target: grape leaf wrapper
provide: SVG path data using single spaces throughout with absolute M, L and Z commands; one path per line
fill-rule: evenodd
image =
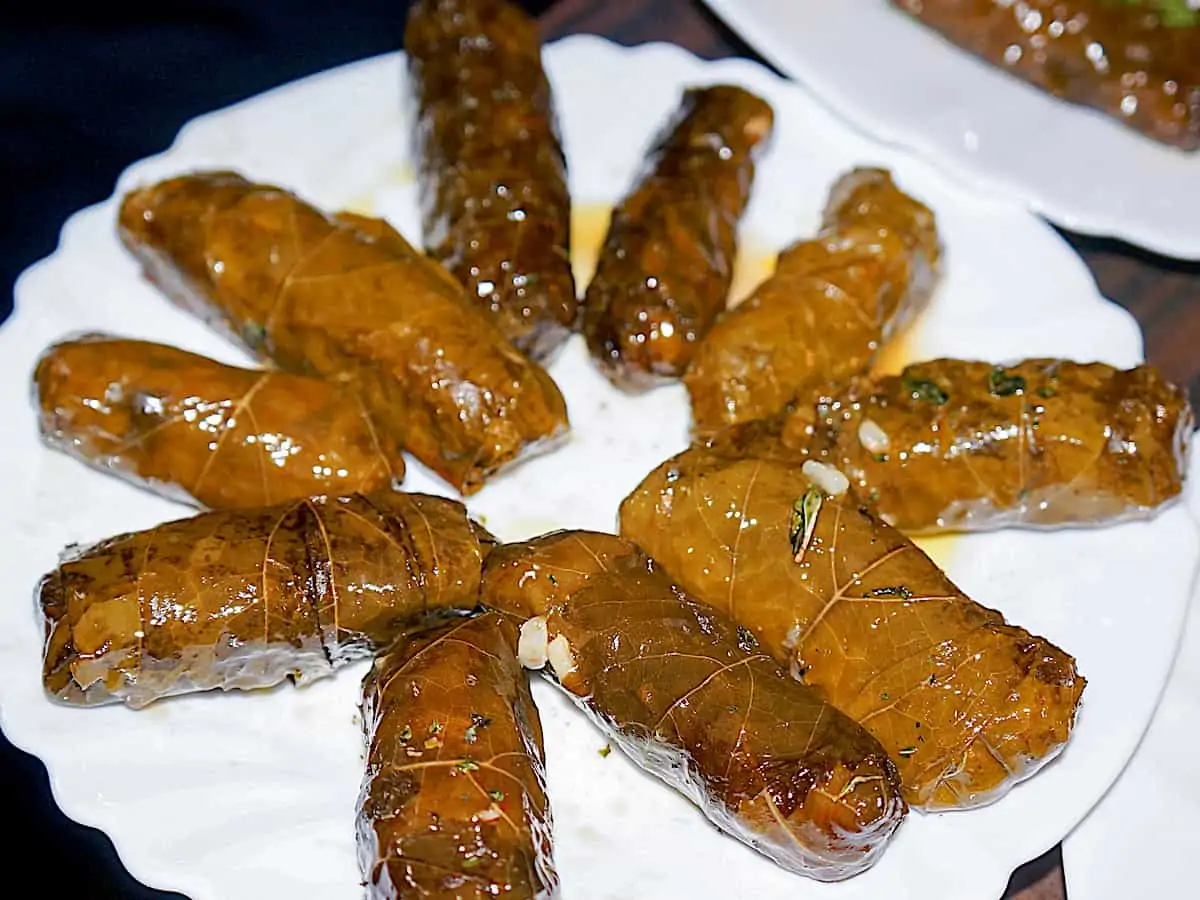
M 288 679 L 313 680 L 392 641 L 401 631 L 424 618 L 465 613 L 477 607 L 482 559 L 494 541 L 455 501 L 426 495 L 386 492 L 337 498 L 320 497 L 266 508 L 215 511 L 112 538 L 89 548 L 69 550 L 58 568 L 43 578 L 38 592 L 45 628 L 43 679 L 47 692 L 67 704 L 88 705 L 123 702 L 136 709 L 166 696 L 215 689 L 267 688 Z
M 1188 151 L 1200 148 L 1200 53 L 1196 52 L 1200 31 L 1200 13 L 1182 0 L 1029 0 L 1020 4 L 1005 0 L 890 0 L 898 7 L 964 50 L 1061 99 L 1100 110 L 1125 125 L 1153 139 Z
M 47 444 L 96 468 L 173 499 L 212 509 L 265 506 L 319 494 L 342 495 L 385 490 L 403 478 L 404 464 L 399 445 L 382 442 L 364 406 L 352 390 L 325 380 L 271 370 L 245 370 L 164 345 L 101 335 L 88 335 L 52 346 L 39 360 L 34 379 L 41 434 Z
M 941 251 L 932 211 L 898 189 L 884 169 L 856 169 L 841 177 L 832 188 L 818 237 L 794 244 L 779 255 L 775 272 L 741 303 L 723 314 L 697 349 L 684 377 L 691 399 L 694 426 L 698 434 L 779 413 L 788 403 L 809 397 L 813 391 L 862 373 L 871 365 L 880 347 L 925 307 L 938 279 Z
M 789 870 L 826 882 L 850 877 L 874 863 L 906 813 L 895 767 L 880 745 L 858 725 L 832 708 L 816 691 L 792 680 L 746 630 L 738 627 L 722 613 L 685 595 L 637 547 L 613 535 L 564 531 L 525 543 L 501 546 L 486 561 L 483 592 L 484 603 L 522 621 L 521 660 L 534 668 L 547 659 L 555 680 L 632 760 L 690 799 L 718 827 Z M 543 652 L 529 653 L 539 636 Z
M 150 276 L 175 303 L 225 331 L 254 353 L 288 371 L 319 376 L 356 387 L 384 440 L 398 442 L 462 493 L 473 493 L 490 475 L 563 435 L 568 427 L 565 402 L 547 372 L 518 352 L 441 266 L 418 253 L 396 232 L 378 219 L 363 229 L 361 216 L 328 217 L 284 190 L 251 182 L 229 171 L 186 175 L 130 192 L 122 202 L 119 224 L 122 239 Z
M 431 256 L 445 265 L 515 346 L 535 358 L 546 358 L 569 336 L 579 311 L 569 252 L 570 207 L 565 160 L 557 128 L 550 85 L 543 69 L 537 23 L 517 5 L 506 0 L 420 0 L 409 11 L 405 36 L 406 57 L 417 117 L 414 133 L 426 246 Z
M 823 497 L 806 547 L 798 563 L 793 548 L 795 502 L 814 486 L 799 466 L 769 459 L 729 458 L 707 448 L 694 448 L 662 464 L 623 502 L 620 513 L 621 534 L 640 543 L 688 593 L 709 603 L 748 629 L 792 674 L 872 733 L 898 764 L 908 803 L 928 809 L 973 807 L 990 802 L 1055 756 L 1068 740 L 1085 683 L 1072 657 L 1044 639 L 1006 622 L 1001 614 L 967 598 L 915 544 L 862 507 L 852 493 Z
M 642 177 L 615 209 L 583 305 L 583 328 L 593 357 L 613 383 L 627 390 L 641 390 L 682 375 L 697 346 L 725 305 L 732 281 L 738 224 L 749 198 L 756 161 L 773 128 L 773 111 L 765 101 L 735 86 L 687 89 L 680 105 L 649 152 Z
M 554 900 L 559 882 L 553 865 L 551 812 L 545 791 L 545 769 L 541 725 L 525 674 L 516 657 L 517 626 L 493 612 L 404 636 L 377 657 L 363 685 L 362 716 L 367 746 L 366 772 L 359 798 L 357 820 L 358 856 L 369 900 L 418 897 L 430 900 Z
M 863 380 L 836 401 L 822 403 L 810 455 L 839 467 L 881 517 L 905 532 L 978 531 L 1014 526 L 1104 525 L 1152 516 L 1181 495 L 1195 418 L 1184 391 L 1167 382 L 1151 365 L 1122 370 L 1098 363 L 1085 364 L 1053 359 L 1031 359 L 1008 365 L 940 359 L 909 366 L 900 374 Z

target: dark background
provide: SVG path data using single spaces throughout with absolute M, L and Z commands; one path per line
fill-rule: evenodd
M 76 210 L 108 198 L 121 171 L 135 160 L 165 150 L 185 121 L 286 82 L 353 60 L 400 48 L 407 0 L 225 0 L 164 0 L 154 5 L 109 0 L 69 14 L 63 4 L 34 2 L 8 3 L 0 14 L 0 181 L 5 195 L 0 227 L 0 321 L 10 315 L 13 282 L 25 267 L 54 251 L 62 222 Z M 0 894 L 16 891 L 16 881 L 42 883 L 41 893 L 92 900 L 180 898 L 145 888 L 123 871 L 110 842 L 101 832 L 75 824 L 58 812 L 51 799 L 44 766 L 0 737 L 0 796 L 8 825 L 2 847 L 10 884 Z M 12 585 L 4 602 L 21 602 L 27 591 Z M 524 0 L 523 5 L 537 15 L 551 3 Z

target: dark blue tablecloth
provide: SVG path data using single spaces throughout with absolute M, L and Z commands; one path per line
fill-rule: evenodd
M 166 148 L 185 121 L 274 86 L 345 62 L 399 48 L 408 1 L 374 0 L 227 0 L 223 2 L 167 0 L 151 5 L 117 1 L 87 4 L 85 13 L 57 2 L 8 3 L 0 16 L 0 189 L 4 190 L 0 234 L 0 321 L 10 313 L 13 281 L 26 266 L 53 251 L 61 224 L 73 211 L 108 197 L 120 172 L 133 161 Z M 89 899 L 179 897 L 145 889 L 123 871 L 110 843 L 100 832 L 75 825 L 54 808 L 42 764 L 0 739 L 0 803 L 9 824 L 1 845 L 8 864 L 3 895 L 18 892 L 17 884 L 36 885 L 32 894 Z M 32 585 L 6 584 L 4 603 L 31 603 Z M 530 0 L 523 4 L 535 14 L 551 4 Z M 170 816 L 164 816 L 162 828 L 172 828 Z

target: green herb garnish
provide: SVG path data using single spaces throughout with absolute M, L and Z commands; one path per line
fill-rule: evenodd
M 913 745 L 908 747 L 902 748 L 898 751 L 898 755 L 903 758 L 907 758 L 915 755 L 917 748 Z
M 477 733 L 479 729 L 485 728 L 492 723 L 489 717 L 474 712 L 470 714 L 471 724 L 466 730 L 465 735 L 466 742 L 473 743 L 477 741 Z
M 939 385 L 930 380 L 906 378 L 902 381 L 904 387 L 911 395 L 915 399 L 935 405 L 943 405 L 948 402 L 949 396 Z
M 818 515 L 822 504 L 824 495 L 820 489 L 814 486 L 808 489 L 803 496 L 794 501 L 789 526 L 789 534 L 794 563 L 801 563 L 814 534 Z
M 505 796 L 504 792 L 497 790 L 489 790 L 489 796 L 492 800 L 496 802 L 500 802 L 504 800 Z
M 476 771 L 480 768 L 478 764 L 474 760 L 469 757 L 465 757 L 456 764 L 456 768 L 460 771 L 465 773 L 469 772 Z
M 1022 376 L 1010 375 L 1001 368 L 996 368 L 989 375 L 989 389 L 991 394 L 995 396 L 1010 396 L 1025 390 L 1027 384 Z
M 1162 24 L 1168 28 L 1189 27 L 1200 25 L 1200 9 L 1188 4 L 1190 0 L 1149 0 L 1149 4 L 1159 13 Z M 1148 0 L 1124 0 L 1125 5 L 1141 6 L 1146 4 Z
M 911 591 L 905 586 L 891 586 L 873 589 L 867 592 L 864 597 L 868 598 L 891 597 L 897 597 L 908 600 L 912 597 Z
M 610 744 L 606 744 L 598 751 L 600 756 L 603 758 L 607 758 L 611 753 L 612 749 Z

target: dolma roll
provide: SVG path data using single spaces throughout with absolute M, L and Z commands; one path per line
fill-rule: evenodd
M 368 899 L 423 898 L 430 900 L 553 900 L 559 883 L 552 860 L 551 815 L 545 791 L 544 758 L 540 720 L 529 690 L 527 676 L 516 659 L 517 627 L 498 613 L 488 613 L 401 638 L 377 657 L 363 685 L 362 715 L 367 744 L 367 764 L 357 814 L 358 856 Z
M 519 659 L 532 669 L 549 663 L 548 673 L 636 763 L 691 799 L 715 825 L 791 871 L 824 881 L 847 878 L 871 866 L 906 813 L 894 765 L 875 739 L 825 702 L 817 692 L 793 681 L 759 646 L 749 631 L 738 627 L 722 613 L 685 595 L 635 546 L 614 536 L 587 532 L 563 532 L 496 549 L 485 563 L 483 602 L 522 621 Z
M 733 275 L 738 223 L 748 201 L 757 158 L 771 132 L 774 112 L 764 100 L 736 86 L 718 86 L 686 90 L 679 108 L 649 152 L 641 179 L 615 209 L 584 301 L 583 324 L 590 351 L 611 382 L 628 390 L 642 390 L 682 375 L 697 346 L 727 302 Z
M 1184 391 L 1169 383 L 1150 365 L 1123 370 L 1099 363 L 1083 364 L 1058 359 L 1031 359 L 1008 365 L 942 359 L 910 365 L 900 374 L 864 380 L 839 399 L 822 403 L 810 455 L 840 469 L 879 515 L 902 531 L 914 533 L 1024 526 L 1097 525 L 1152 516 L 1181 494 L 1194 418 Z
M 120 235 L 150 276 L 179 305 L 227 331 L 260 358 L 272 360 L 282 369 L 351 384 L 359 392 L 382 439 L 399 441 L 422 462 L 465 494 L 474 492 L 495 472 L 566 432 L 565 402 L 547 373 L 516 350 L 439 265 L 415 252 L 396 232 L 382 223 L 374 230 L 358 228 L 353 217 L 329 218 L 288 192 L 225 172 L 208 172 L 179 177 L 127 194 L 120 209 Z
M 662 464 L 621 504 L 621 534 L 639 542 L 687 592 L 723 611 L 747 629 L 800 680 L 873 734 L 897 763 L 908 803 L 926 809 L 967 808 L 990 802 L 1055 756 L 1068 740 L 1085 683 L 1070 655 L 965 596 L 914 543 L 861 506 L 835 468 L 810 459 L 802 466 L 772 460 L 724 457 L 710 449 L 694 448 Z
M 313 680 L 390 642 L 407 627 L 428 617 L 465 613 L 477 607 L 483 555 L 493 542 L 457 502 L 433 496 L 386 492 L 337 498 L 319 497 L 274 507 L 210 512 L 110 539 L 89 548 L 69 550 L 59 567 L 41 580 L 38 599 L 45 626 L 43 679 L 48 693 L 71 705 L 123 702 L 136 709 L 166 696 L 215 689 L 267 688 L 288 679 Z
M 892 0 L 893 4 L 974 55 L 1061 99 L 1095 108 L 1155 140 L 1187 150 L 1200 148 L 1200 11 L 1175 0 L 1040 0 Z
M 536 21 L 509 0 L 421 0 L 410 8 L 404 37 L 409 81 L 415 100 L 415 146 L 426 247 L 431 256 L 446 266 L 515 346 L 537 360 L 549 356 L 572 331 L 578 307 L 569 251 L 570 209 L 565 160 L 556 125 L 551 89 L 541 63 L 541 45 Z
M 722 315 L 698 348 L 684 377 L 691 399 L 694 428 L 700 433 L 776 414 L 790 403 L 811 401 L 814 393 L 832 382 L 841 382 L 868 369 L 882 344 L 924 308 L 937 281 L 941 251 L 932 211 L 897 188 L 886 170 L 860 168 L 841 177 L 831 190 L 819 236 L 790 246 L 780 254 L 774 273 L 740 304 Z
M 91 335 L 53 345 L 38 361 L 34 381 L 42 437 L 47 444 L 96 467 L 169 497 L 212 509 L 264 506 L 319 494 L 343 495 L 384 490 L 401 481 L 405 468 L 399 445 L 382 440 L 355 392 L 326 380 L 271 370 L 246 370 L 157 343 Z

